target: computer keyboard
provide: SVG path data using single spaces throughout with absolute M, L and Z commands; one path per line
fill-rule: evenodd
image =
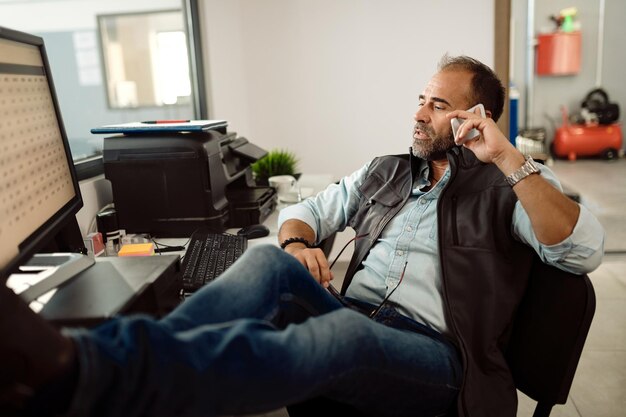
M 216 278 L 235 262 L 243 253 L 247 247 L 247 238 L 241 236 L 226 234 L 218 234 L 205 231 L 196 231 L 192 236 L 187 249 L 183 262 L 183 290 L 188 293 L 194 292 L 203 286 Z

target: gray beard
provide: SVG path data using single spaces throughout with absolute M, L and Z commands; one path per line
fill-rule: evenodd
M 428 126 L 418 123 L 417 125 L 422 131 L 426 132 L 431 139 L 431 142 L 425 142 L 415 139 L 413 140 L 412 151 L 413 155 L 422 159 L 430 161 L 446 159 L 446 152 L 456 146 L 452 132 L 446 135 L 436 135 Z

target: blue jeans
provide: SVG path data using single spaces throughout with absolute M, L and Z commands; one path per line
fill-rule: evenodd
M 161 416 L 210 416 L 261 413 L 317 396 L 325 396 L 354 406 L 375 415 L 414 415 L 432 416 L 443 415 L 455 401 L 462 379 L 462 368 L 455 348 L 436 333 L 388 308 L 383 308 L 375 320 L 344 305 L 312 279 L 307 270 L 291 256 L 272 246 L 253 246 L 221 277 L 201 289 L 161 320 L 143 316 L 118 317 L 92 330 L 72 330 L 68 332 L 77 346 L 79 369 L 78 384 L 69 415 L 114 416 L 156 415 Z

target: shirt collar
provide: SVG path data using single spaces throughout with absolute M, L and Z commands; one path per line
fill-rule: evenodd
M 420 160 L 418 168 L 418 174 L 415 179 L 413 184 L 412 195 L 421 194 L 425 193 L 420 189 L 422 188 L 431 185 L 429 178 L 430 168 L 426 160 Z M 436 186 L 443 186 L 448 180 L 450 176 L 450 167 L 448 166 L 444 174 Z

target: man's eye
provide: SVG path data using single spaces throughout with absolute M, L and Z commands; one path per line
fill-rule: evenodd
M 446 109 L 442 106 L 435 106 L 433 107 L 437 110 L 443 110 Z
M 419 102 L 418 105 L 418 107 L 423 107 L 424 105 L 424 103 L 423 102 Z

